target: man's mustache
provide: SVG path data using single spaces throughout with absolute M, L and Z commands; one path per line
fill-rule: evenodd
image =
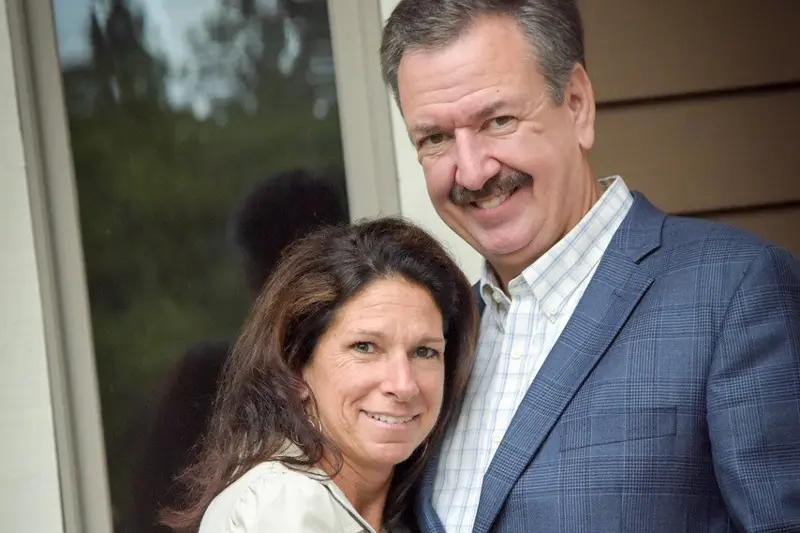
M 457 184 L 452 187 L 450 194 L 451 201 L 455 204 L 460 206 L 464 206 L 488 197 L 501 195 L 512 191 L 528 182 L 532 182 L 532 176 L 517 170 L 509 169 L 511 170 L 503 170 L 488 180 L 480 190 L 471 190 Z

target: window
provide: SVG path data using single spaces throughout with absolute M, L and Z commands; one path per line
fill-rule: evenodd
M 53 0 L 55 25 L 75 170 L 115 532 L 144 531 L 154 522 L 157 505 L 170 502 L 169 479 L 187 458 L 188 451 L 204 421 L 219 365 L 267 269 L 284 240 L 315 223 L 347 219 L 347 200 L 338 106 L 327 5 L 321 0 Z

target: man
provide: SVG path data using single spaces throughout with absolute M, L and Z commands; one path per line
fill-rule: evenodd
M 423 532 L 661 532 L 800 531 L 800 265 L 789 253 L 736 230 L 703 221 L 666 216 L 638 193 L 630 194 L 621 176 L 596 181 L 586 156 L 594 142 L 595 101 L 584 63 L 582 25 L 574 0 L 401 0 L 385 27 L 381 51 L 384 78 L 394 92 L 425 175 L 428 193 L 440 217 L 486 259 L 486 268 L 477 286 L 482 312 L 477 360 L 463 407 L 426 474 L 417 509 Z

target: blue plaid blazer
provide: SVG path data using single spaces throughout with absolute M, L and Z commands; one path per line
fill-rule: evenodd
M 633 207 L 614 237 L 573 316 L 527 392 L 484 477 L 474 533 L 555 533 L 800 532 L 800 263 L 787 252 L 734 229 L 710 222 L 667 216 L 635 192 Z M 438 458 L 433 457 L 424 475 L 416 510 L 422 532 L 442 533 L 444 529 L 430 502 Z

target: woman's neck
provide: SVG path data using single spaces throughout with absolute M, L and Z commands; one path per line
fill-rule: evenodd
M 383 522 L 383 514 L 392 477 L 393 469 L 366 469 L 355 466 L 345 460 L 342 464 L 340 471 L 334 475 L 332 479 L 361 516 L 376 532 L 380 533 Z

